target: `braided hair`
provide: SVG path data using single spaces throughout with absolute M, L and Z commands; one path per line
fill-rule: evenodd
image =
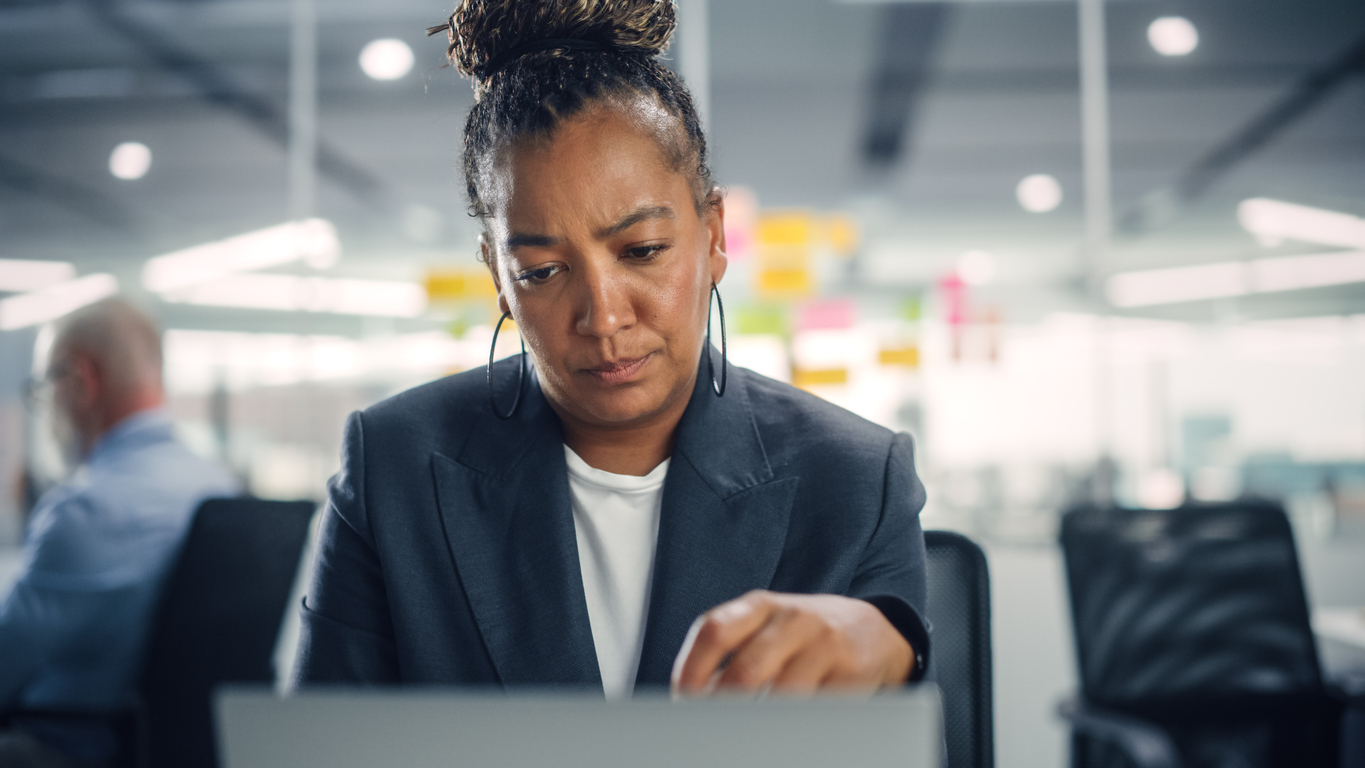
M 523 139 L 548 139 L 561 122 L 599 104 L 624 106 L 641 97 L 655 100 L 677 123 L 660 142 L 673 168 L 690 175 L 698 212 L 715 203 L 703 129 L 690 94 L 682 80 L 659 61 L 677 24 L 674 0 L 462 0 L 445 24 L 427 29 L 429 34 L 448 33 L 447 57 L 457 70 L 473 79 L 476 99 L 464 127 L 462 162 L 471 214 L 483 219 L 492 213 L 483 192 L 497 151 Z

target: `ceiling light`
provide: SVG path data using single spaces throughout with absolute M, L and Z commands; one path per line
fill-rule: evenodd
M 958 276 L 967 284 L 973 286 L 980 286 L 990 282 L 995 276 L 997 272 L 996 258 L 990 253 L 979 250 L 972 250 L 964 253 L 958 257 L 956 268 Z
M 316 218 L 282 224 L 148 259 L 142 271 L 143 284 L 148 290 L 159 292 L 173 291 L 233 274 L 277 266 L 300 260 L 316 268 L 324 268 L 334 265 L 339 258 L 341 247 L 334 224 L 326 220 Z
M 111 275 L 101 273 L 70 280 L 0 300 L 0 330 L 10 330 L 36 325 L 54 320 L 82 307 L 118 293 L 118 280 Z
M 1238 207 L 1238 219 L 1243 228 L 1267 245 L 1274 245 L 1283 240 L 1288 239 L 1324 245 L 1365 249 L 1365 219 L 1349 214 L 1263 198 L 1254 198 L 1243 201 Z
M 1136 307 L 1240 296 L 1255 293 L 1269 293 L 1365 282 L 1365 251 L 1340 252 L 1257 259 L 1249 262 L 1224 262 L 1186 267 L 1121 273 L 1110 277 L 1106 283 L 1106 293 L 1111 303 L 1119 307 Z
M 1111 276 L 1106 283 L 1106 293 L 1111 303 L 1119 307 L 1131 307 L 1182 302 L 1244 295 L 1250 291 L 1246 264 L 1242 262 L 1223 262 L 1203 265 L 1124 273 Z
M 74 278 L 76 274 L 75 266 L 68 262 L 34 260 L 0 259 L 0 291 L 15 292 L 30 291 L 39 289 Z
M 398 317 L 417 317 L 426 310 L 427 298 L 423 285 L 408 282 L 306 277 L 278 274 L 237 274 L 225 276 L 180 290 L 163 294 L 162 298 L 170 302 L 235 308 Z
M 1020 205 L 1027 211 L 1035 213 L 1045 213 L 1056 209 L 1063 199 L 1062 185 L 1053 176 L 1046 174 L 1035 174 L 1026 177 L 1019 182 L 1016 188 L 1016 196 Z
M 414 56 L 410 47 L 402 40 L 387 38 L 374 40 L 364 46 L 359 57 L 360 65 L 365 74 L 373 79 L 387 81 L 400 79 L 410 71 L 414 62 Z
M 1252 262 L 1252 282 L 1257 292 L 1273 292 L 1365 282 L 1365 252 L 1346 251 L 1333 253 L 1258 259 Z
M 111 174 L 117 178 L 125 180 L 134 180 L 142 178 L 149 170 L 152 159 L 151 150 L 144 144 L 137 142 L 125 142 L 116 146 L 111 153 L 109 159 L 109 169 Z
M 1149 25 L 1147 33 L 1149 42 L 1158 53 L 1165 56 L 1183 56 L 1192 52 L 1198 45 L 1198 31 L 1188 19 L 1178 16 L 1158 17 Z

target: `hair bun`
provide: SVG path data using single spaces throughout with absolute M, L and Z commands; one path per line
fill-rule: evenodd
M 657 55 L 666 49 L 676 26 L 675 0 L 462 0 L 445 25 L 429 28 L 428 34 L 446 31 L 450 41 L 446 56 L 461 73 L 481 80 L 485 76 L 489 63 L 508 53 L 543 40 L 577 40 L 611 49 L 633 52 L 649 56 Z

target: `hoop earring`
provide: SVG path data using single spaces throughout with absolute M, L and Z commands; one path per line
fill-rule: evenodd
M 524 337 L 521 341 L 521 354 L 519 360 L 518 378 L 516 396 L 510 410 L 505 414 L 499 412 L 495 398 L 492 377 L 493 358 L 497 340 L 503 322 L 511 315 L 509 311 L 502 315 L 497 324 L 490 347 L 489 360 L 487 370 L 487 382 L 489 402 L 490 407 L 495 415 L 502 420 L 510 419 L 515 413 L 518 407 L 522 394 L 525 377 L 525 357 Z
M 709 372 L 714 391 L 719 398 L 724 395 L 728 380 L 728 353 L 723 303 L 719 294 L 717 285 L 713 282 L 710 293 L 709 299 L 713 300 L 719 311 L 722 341 L 722 369 L 720 381 L 716 382 L 713 357 L 711 353 L 711 329 L 710 300 L 708 304 L 708 313 L 706 339 L 706 352 Z

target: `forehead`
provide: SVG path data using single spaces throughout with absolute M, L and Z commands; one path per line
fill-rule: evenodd
M 692 207 L 690 180 L 677 168 L 667 144 L 671 137 L 673 118 L 660 110 L 618 108 L 604 105 L 563 122 L 550 136 L 521 140 L 502 151 L 492 171 L 493 193 L 490 197 L 492 214 L 513 228 L 547 231 L 580 222 L 604 222 L 642 204 L 669 205 L 679 210 Z

